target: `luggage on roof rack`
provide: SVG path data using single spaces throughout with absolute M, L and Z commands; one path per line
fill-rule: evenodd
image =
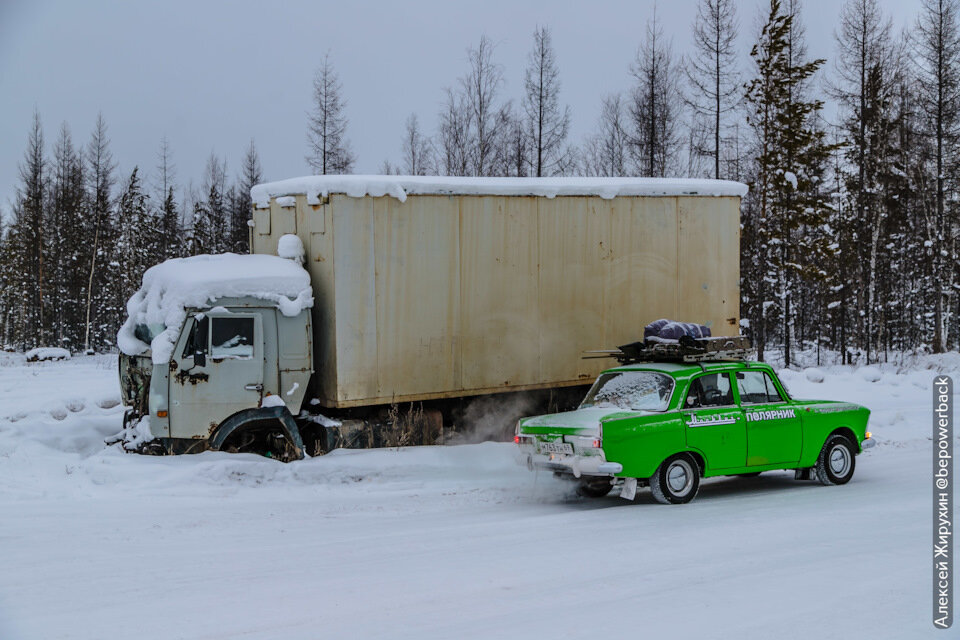
M 718 361 L 742 361 L 753 357 L 755 353 L 748 339 L 741 336 L 725 337 L 693 338 L 688 336 L 683 336 L 678 340 L 650 339 L 623 345 L 614 350 L 588 351 L 586 358 L 613 357 L 621 364 L 633 364 L 645 362 L 695 362 Z

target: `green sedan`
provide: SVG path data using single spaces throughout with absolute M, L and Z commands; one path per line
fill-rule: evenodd
M 664 504 L 686 504 L 696 496 L 701 478 L 732 475 L 755 476 L 770 470 L 795 469 L 797 479 L 815 478 L 825 485 L 843 485 L 853 477 L 856 455 L 875 443 L 866 429 L 870 410 L 855 404 L 832 401 L 798 400 L 791 398 L 769 364 L 742 362 L 726 362 L 633 364 L 610 369 L 600 375 L 576 411 L 520 419 L 515 438 L 531 470 L 541 468 L 578 479 L 581 494 L 597 497 L 606 495 L 615 484 L 622 484 L 621 496 L 632 499 L 638 486 L 649 486 L 655 499 Z

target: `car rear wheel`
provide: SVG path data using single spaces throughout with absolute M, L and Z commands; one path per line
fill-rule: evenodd
M 685 454 L 679 454 L 665 460 L 650 479 L 651 490 L 655 499 L 662 504 L 682 504 L 690 502 L 698 493 L 700 476 L 698 464 L 691 457 Z
M 852 478 L 855 468 L 855 452 L 850 442 L 846 437 L 839 435 L 834 435 L 828 438 L 821 451 L 816 466 L 817 479 L 824 485 L 839 485 L 846 484 Z
M 610 478 L 604 477 L 599 478 L 581 479 L 578 484 L 577 490 L 577 494 L 584 497 L 599 498 L 607 495 L 611 490 L 613 485 Z

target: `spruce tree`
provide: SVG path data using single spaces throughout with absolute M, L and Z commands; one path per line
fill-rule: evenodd
M 757 153 L 751 191 L 755 202 L 744 230 L 746 271 L 753 280 L 755 298 L 750 301 L 751 323 L 761 358 L 771 329 L 775 333 L 779 328 L 783 342 L 785 365 L 791 364 L 792 300 L 799 279 L 817 277 L 819 264 L 829 250 L 828 245 L 817 237 L 798 233 L 805 228 L 815 228 L 822 224 L 827 212 L 826 196 L 819 187 L 831 148 L 824 142 L 825 132 L 815 123 L 822 101 L 804 99 L 801 88 L 823 63 L 822 59 L 806 62 L 796 60 L 789 50 L 796 14 L 783 11 L 780 0 L 771 0 L 768 16 L 757 43 L 750 52 L 756 68 L 754 77 L 747 85 L 748 120 L 756 137 Z

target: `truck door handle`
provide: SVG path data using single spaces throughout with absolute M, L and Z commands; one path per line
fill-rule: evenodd
M 262 391 L 263 387 L 263 385 L 258 383 L 256 384 L 248 384 L 244 386 L 245 390 L 254 391 L 258 391 L 258 392 Z

